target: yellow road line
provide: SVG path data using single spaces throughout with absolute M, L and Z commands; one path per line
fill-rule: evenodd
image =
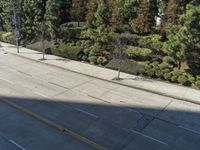
M 2 102 L 3 101 L 8 104 L 14 107 L 19 110 L 24 112 L 29 115 L 49 125 L 54 127 L 63 132 L 66 132 L 73 137 L 85 143 L 86 143 L 91 146 L 99 150 L 108 150 L 108 149 L 94 142 L 87 138 L 82 136 L 77 133 L 74 133 L 76 132 L 69 130 L 71 129 L 68 129 L 61 125 L 42 116 L 35 113 L 29 109 L 16 103 L 4 98 L 2 98 Z

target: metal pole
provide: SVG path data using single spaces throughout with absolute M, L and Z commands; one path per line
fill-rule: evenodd
M 19 53 L 19 37 L 16 36 L 19 36 L 18 23 L 18 19 L 16 13 L 15 4 L 13 1 L 13 12 L 14 16 L 13 20 L 14 20 L 15 29 L 14 29 L 16 41 L 17 49 L 17 53 Z
M 44 41 L 45 27 L 44 18 L 42 21 L 42 49 L 43 57 L 43 61 L 45 58 L 45 50 Z

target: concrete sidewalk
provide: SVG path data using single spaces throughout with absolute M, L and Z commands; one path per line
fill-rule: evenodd
M 200 104 L 200 91 L 190 88 L 172 84 L 159 81 L 140 77 L 133 75 L 125 73 L 121 73 L 121 77 L 124 80 L 118 81 L 111 80 L 117 76 L 117 71 L 112 70 L 105 68 L 92 65 L 85 63 L 80 62 L 71 60 L 56 56 L 52 55 L 47 55 L 45 56 L 46 60 L 41 60 L 42 56 L 43 55 L 39 52 L 25 48 L 21 47 L 20 49 L 20 53 L 18 54 L 15 46 L 7 43 L 0 42 L 1 47 L 0 50 L 13 54 L 27 58 L 32 60 L 39 61 L 48 65 L 52 65 L 58 67 L 71 71 L 89 76 L 110 82 L 139 89 L 158 94 L 178 99 L 195 103 Z

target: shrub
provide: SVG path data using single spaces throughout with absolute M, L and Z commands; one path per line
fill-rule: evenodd
M 171 70 L 167 68 L 162 70 L 163 74 L 168 73 L 172 72 L 171 71 Z
M 65 42 L 76 40 L 80 39 L 81 33 L 83 31 L 83 27 L 61 27 L 61 36 Z
M 161 41 L 162 37 L 163 36 L 159 35 L 153 34 L 155 35 L 147 36 L 143 37 L 144 42 L 148 48 L 149 46 L 150 49 L 154 49 L 158 51 L 161 51 L 163 46 L 163 42 Z
M 200 87 L 200 80 L 199 80 L 195 82 L 195 84 L 199 89 Z
M 0 31 L 0 40 L 3 41 L 3 35 L 8 32 L 3 31 Z
M 27 48 L 32 49 L 38 51 L 42 52 L 41 51 L 43 50 L 42 46 L 42 42 L 40 41 L 38 42 L 36 42 L 26 46 Z M 51 46 L 51 42 L 48 41 L 44 41 L 45 48 L 45 52 L 49 54 L 51 54 L 51 49 L 50 51 Z M 48 49 L 50 52 L 47 52 Z
M 53 45 L 52 48 L 52 53 L 60 56 L 70 58 L 68 59 L 80 60 L 84 54 L 82 50 L 82 47 L 78 46 L 72 46 L 69 44 L 62 43 L 58 45 Z
M 82 60 L 85 61 L 89 60 L 88 59 L 87 56 L 83 55 L 85 56 L 82 56 Z
M 1 31 L 0 35 L 0 39 L 1 41 L 13 44 L 17 43 L 16 42 L 15 38 L 12 33 L 13 32 L 7 32 Z
M 169 65 L 165 63 L 161 63 L 160 65 L 159 63 L 159 68 L 162 70 L 169 69 L 171 67 Z
M 157 69 L 155 73 L 156 77 L 161 78 L 163 77 L 163 73 L 161 69 Z
M 172 74 L 170 73 L 164 73 L 163 78 L 168 81 L 170 81 L 171 77 L 172 79 Z
M 143 65 L 139 64 L 136 62 L 129 60 L 122 60 L 121 65 L 121 71 L 124 72 L 132 74 L 139 74 L 144 67 Z M 113 70 L 118 70 L 119 65 L 120 61 L 119 59 L 112 59 L 106 66 L 106 68 L 115 69 Z
M 183 74 L 183 72 L 179 70 L 176 70 L 172 71 L 172 73 L 173 75 L 178 77 L 179 76 Z
M 155 61 L 151 63 L 150 66 L 155 67 L 159 65 L 159 62 L 157 61 Z
M 187 83 L 188 81 L 188 80 L 187 76 L 183 75 L 180 75 L 177 80 L 178 82 L 179 83 L 183 85 Z
M 176 63 L 174 59 L 175 58 L 173 58 L 169 56 L 165 56 L 163 59 L 163 63 L 164 62 L 171 65 L 175 65 Z
M 99 64 L 104 65 L 107 61 L 108 60 L 104 57 L 100 56 L 97 58 L 97 64 Z
M 195 82 L 195 77 L 193 75 L 189 74 L 188 77 L 188 81 L 194 84 Z
M 97 56 L 91 56 L 89 57 L 88 58 L 88 59 L 90 63 L 95 64 L 97 63 L 97 58 L 98 60 Z
M 177 82 L 178 77 L 173 75 L 172 74 L 171 81 L 173 82 Z
M 174 82 L 178 82 L 178 80 L 179 76 L 183 75 L 183 72 L 179 70 L 175 70 L 171 72 L 172 74 L 172 76 L 171 81 Z
M 152 50 L 145 48 L 136 47 L 132 46 L 130 46 L 125 50 L 127 51 L 125 51 L 128 56 L 141 60 L 144 60 L 151 56 L 152 52 Z
M 154 68 L 150 68 L 152 69 L 146 70 L 146 74 L 150 77 L 154 77 L 152 78 L 156 77 L 156 69 Z

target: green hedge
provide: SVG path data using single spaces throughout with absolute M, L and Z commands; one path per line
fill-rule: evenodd
M 140 72 L 143 68 L 144 66 L 137 63 L 133 61 L 129 60 L 123 60 L 121 66 L 121 71 L 126 73 L 135 74 L 136 74 L 136 75 L 140 73 Z M 109 68 L 114 70 L 118 70 L 119 65 L 120 61 L 119 59 L 112 59 L 106 66 L 106 68 Z
M 82 47 L 68 44 L 62 43 L 58 44 L 60 45 L 53 45 L 51 49 L 52 49 L 52 53 L 56 55 L 64 57 L 75 60 L 81 60 L 84 54 L 82 50 Z

